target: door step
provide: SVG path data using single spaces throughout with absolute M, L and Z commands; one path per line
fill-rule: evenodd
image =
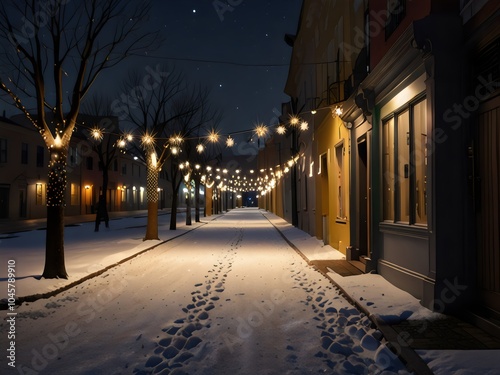
M 360 261 L 356 260 L 350 260 L 349 263 L 354 266 L 361 271 L 361 272 L 366 273 L 366 264 Z
M 371 262 L 371 260 L 368 256 L 362 255 L 359 257 L 359 261 L 366 265 L 370 260 Z
M 481 329 L 498 338 L 500 338 L 500 313 L 494 310 L 482 306 L 478 306 L 472 309 L 463 311 L 461 316 L 464 320 L 468 321 Z

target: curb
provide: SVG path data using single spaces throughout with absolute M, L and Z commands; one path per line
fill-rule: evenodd
M 377 316 L 371 313 L 348 294 L 345 289 L 339 285 L 326 273 L 318 268 L 296 247 L 294 243 L 290 241 L 266 215 L 263 212 L 262 214 L 276 230 L 292 249 L 294 249 L 307 263 L 310 266 L 327 278 L 334 286 L 338 288 L 342 295 L 353 305 L 370 319 L 377 329 L 381 331 L 388 343 L 388 346 L 393 352 L 406 366 L 409 371 L 413 371 L 419 375 L 435 375 L 423 360 L 398 334 L 391 326 Z

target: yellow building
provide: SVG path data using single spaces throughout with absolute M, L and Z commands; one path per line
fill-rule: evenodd
M 352 225 L 350 215 L 351 200 L 349 195 L 350 187 L 350 124 L 346 124 L 340 117 L 342 110 L 342 104 L 351 94 L 359 83 L 354 81 L 355 69 L 362 70 L 366 76 L 366 42 L 363 30 L 367 8 L 365 2 L 331 2 L 324 4 L 311 0 L 304 0 L 302 7 L 299 23 L 296 35 L 287 35 L 285 39 L 293 49 L 285 91 L 291 98 L 290 107 L 292 112 L 309 123 L 309 131 L 298 133 L 296 148 L 298 154 L 296 179 L 298 226 L 345 254 L 351 243 Z

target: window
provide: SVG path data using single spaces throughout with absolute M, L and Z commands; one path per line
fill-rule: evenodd
M 132 164 L 132 176 L 140 177 L 141 175 L 141 166 L 136 164 Z
M 41 183 L 37 183 L 36 186 L 36 205 L 43 205 L 43 184 Z
M 118 171 L 118 161 L 116 158 L 113 162 L 113 171 L 116 172 Z
M 73 183 L 71 183 L 70 189 L 71 201 L 71 205 L 79 205 L 80 203 L 80 185 Z
M 126 163 L 123 163 L 122 166 L 122 170 L 121 174 L 124 175 L 128 174 L 127 173 L 127 167 Z
M 38 167 L 43 167 L 44 165 L 44 147 L 42 146 L 37 146 L 36 161 L 37 168 Z
M 28 164 L 28 144 L 26 143 L 21 143 L 21 164 Z
M 69 150 L 69 165 L 71 166 L 75 166 L 79 163 L 78 158 L 78 151 L 76 147 L 70 147 Z
M 394 178 L 395 175 L 394 170 L 394 119 L 392 118 L 383 123 L 382 134 L 383 139 L 382 142 L 383 156 L 382 163 L 383 173 L 384 171 L 383 180 L 383 219 L 385 220 L 394 221 L 394 185 L 395 187 Z
M 7 139 L 0 139 L 0 162 L 2 163 L 6 163 L 7 161 Z
M 411 224 L 427 224 L 427 189 L 426 185 L 427 171 L 427 152 L 426 99 L 422 99 L 408 105 L 401 111 L 393 115 L 382 124 L 382 145 L 383 193 L 383 220 L 388 221 Z
M 400 24 L 404 18 L 406 14 L 406 0 L 387 0 L 387 18 L 385 28 L 385 36 L 386 40 L 388 39 Z
M 414 129 L 415 136 L 414 141 L 414 154 L 415 176 L 415 210 L 416 214 L 415 218 L 415 222 L 419 224 L 427 224 L 427 177 L 427 140 L 426 117 L 426 104 L 425 100 L 418 103 L 413 107 Z
M 335 183 L 337 195 L 337 219 L 346 219 L 346 210 L 345 197 L 344 190 L 345 192 L 344 179 L 344 170 L 343 166 L 344 154 L 344 143 L 342 142 L 335 146 L 335 166 L 334 164 L 335 172 Z
M 93 157 L 90 157 L 90 156 L 86 158 L 86 164 L 87 170 L 93 170 Z

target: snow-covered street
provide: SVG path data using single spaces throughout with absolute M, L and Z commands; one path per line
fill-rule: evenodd
M 136 373 L 187 374 L 295 374 L 320 373 L 355 374 L 408 373 L 401 362 L 385 345 L 380 333 L 371 327 L 371 321 L 342 297 L 328 279 L 309 266 L 299 254 L 289 246 L 258 209 L 239 209 L 230 212 L 186 234 L 140 255 L 54 297 L 24 304 L 16 310 L 16 369 L 10 369 L 10 373 L 35 374 L 128 374 Z M 5 337 L 8 325 L 2 320 L 1 335 Z M 8 369 L 3 355 L 1 371 Z

